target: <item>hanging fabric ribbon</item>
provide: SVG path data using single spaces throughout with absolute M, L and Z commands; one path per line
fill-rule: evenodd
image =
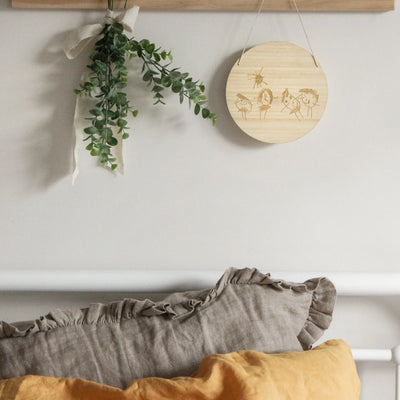
M 67 37 L 64 46 L 65 53 L 68 59 L 74 59 L 81 53 L 86 46 L 100 35 L 105 25 L 111 24 L 116 22 L 121 23 L 127 32 L 132 33 L 134 29 L 135 24 L 139 10 L 139 6 L 135 6 L 127 10 L 117 11 L 106 10 L 107 11 L 102 23 L 87 25 L 79 28 L 70 33 Z M 84 119 L 96 101 L 94 99 L 84 96 L 78 96 L 76 103 L 73 128 L 73 134 L 75 139 L 74 154 L 74 163 L 72 179 L 72 184 L 74 184 L 79 173 L 78 160 L 80 151 L 84 146 L 83 140 L 85 137 L 84 129 L 87 125 Z M 117 172 L 123 174 L 124 170 L 123 154 L 122 149 L 122 139 L 114 149 L 114 154 L 117 160 L 118 164 Z M 80 78 L 83 83 L 91 73 L 88 69 Z

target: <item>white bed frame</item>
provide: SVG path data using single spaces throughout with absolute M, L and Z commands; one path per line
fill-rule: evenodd
M 72 270 L 4 270 L 0 272 L 0 291 L 49 291 L 90 292 L 94 291 L 109 292 L 169 292 L 177 290 L 202 289 L 213 286 L 223 272 L 222 268 L 218 270 L 155 270 L 151 269 L 143 270 Z M 334 282 L 339 296 L 400 296 L 400 273 L 330 273 L 324 272 L 320 273 L 312 272 L 307 273 L 287 272 L 271 272 L 272 276 L 295 282 L 301 282 L 315 276 L 326 276 Z M 356 361 L 361 362 L 370 361 L 395 363 L 396 367 L 395 380 L 396 384 L 395 399 L 400 400 L 400 345 L 390 349 L 352 349 Z

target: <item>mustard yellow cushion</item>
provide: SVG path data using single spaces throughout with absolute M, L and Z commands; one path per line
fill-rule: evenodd
M 278 354 L 268 354 L 252 351 L 243 351 L 222 355 L 212 355 L 204 358 L 197 372 L 191 377 L 180 377 L 171 379 L 155 378 L 146 378 L 135 381 L 125 390 L 79 379 L 66 379 L 36 376 L 27 376 L 0 381 L 0 400 L 183 400 L 360 400 L 360 383 L 349 346 L 341 340 L 331 340 L 309 351 Z

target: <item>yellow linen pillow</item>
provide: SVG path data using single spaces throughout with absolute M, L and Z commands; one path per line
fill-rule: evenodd
M 278 354 L 268 354 L 252 351 L 242 351 L 226 354 L 216 354 L 204 358 L 197 372 L 191 377 L 180 377 L 171 379 L 155 378 L 146 378 L 134 381 L 124 390 L 80 379 L 66 378 L 55 378 L 29 375 L 0 381 L 0 400 L 183 400 L 360 400 L 360 383 L 349 346 L 343 340 L 331 340 L 309 351 Z

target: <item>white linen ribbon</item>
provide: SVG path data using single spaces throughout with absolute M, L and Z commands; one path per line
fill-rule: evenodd
M 134 28 L 139 9 L 138 5 L 126 10 L 118 11 L 107 10 L 107 11 L 102 23 L 87 25 L 79 28 L 71 32 L 67 37 L 64 44 L 64 51 L 68 59 L 75 59 L 89 43 L 94 39 L 98 37 L 106 24 L 111 24 L 115 22 L 121 23 L 127 32 L 132 33 Z M 74 166 L 72 178 L 72 184 L 74 184 L 79 173 L 78 162 L 80 150 L 85 146 L 83 140 L 85 137 L 84 128 L 87 127 L 87 121 L 84 120 L 85 116 L 89 115 L 89 110 L 92 109 L 97 101 L 87 96 L 78 96 L 76 102 L 73 129 L 73 134 L 75 139 L 75 143 L 73 155 Z M 124 171 L 124 165 L 122 147 L 122 136 L 118 141 L 117 145 L 113 147 L 113 154 L 117 161 L 118 166 L 116 171 L 123 175 Z M 86 81 L 92 72 L 88 70 L 81 75 L 81 82 Z M 114 135 L 119 128 L 111 126 Z

